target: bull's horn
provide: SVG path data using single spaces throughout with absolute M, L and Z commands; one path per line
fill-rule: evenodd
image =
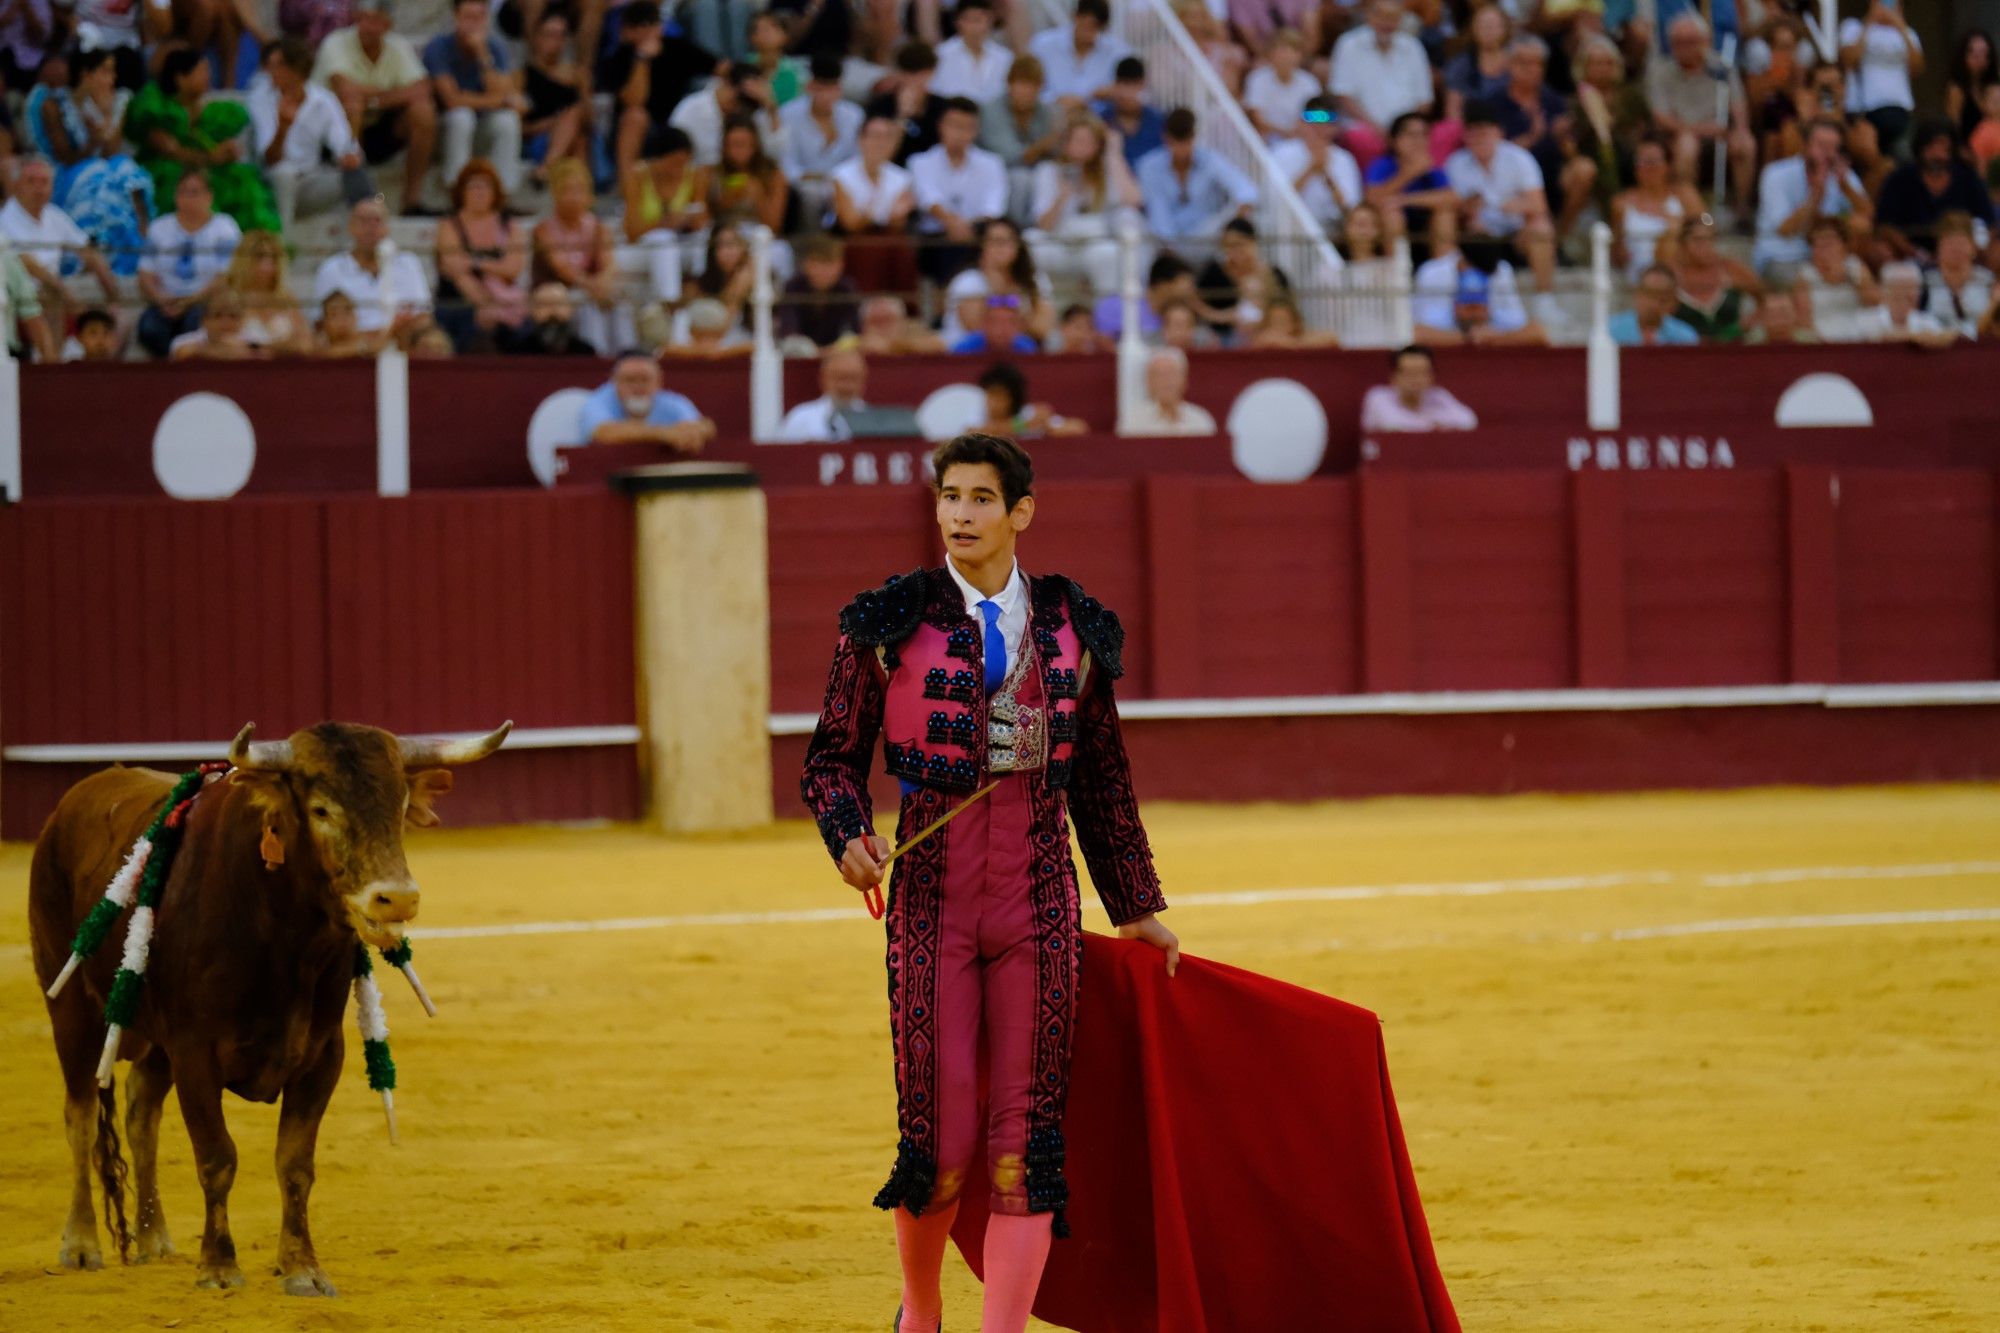
M 510 732 L 513 724 L 510 719 L 484 736 L 461 740 L 433 737 L 399 738 L 399 742 L 403 764 L 408 768 L 467 764 L 487 757 L 498 749 Z
M 228 759 L 233 767 L 244 770 L 287 771 L 292 761 L 292 749 L 290 741 L 252 742 L 250 738 L 254 730 L 254 723 L 247 723 L 231 743 Z

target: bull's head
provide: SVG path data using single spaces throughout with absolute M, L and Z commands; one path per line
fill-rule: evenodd
M 254 723 L 245 726 L 230 746 L 231 782 L 249 789 L 264 826 L 260 852 L 268 868 L 294 854 L 312 856 L 328 878 L 336 903 L 365 943 L 382 949 L 394 946 L 418 911 L 419 891 L 407 868 L 402 841 L 403 825 L 429 826 L 439 822 L 431 804 L 453 785 L 449 765 L 472 763 L 496 751 L 512 728 L 509 721 L 483 737 L 469 740 L 405 738 L 368 726 L 326 722 L 275 742 L 251 742 Z

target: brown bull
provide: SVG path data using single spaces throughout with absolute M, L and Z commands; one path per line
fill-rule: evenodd
M 66 1089 L 65 1120 L 74 1163 L 74 1190 L 59 1257 L 65 1267 L 98 1268 L 102 1261 L 90 1192 L 94 1158 L 121 1257 L 135 1241 L 140 1263 L 172 1252 L 155 1176 L 159 1117 L 169 1087 L 177 1091 L 207 1206 L 197 1286 L 216 1289 L 243 1285 L 226 1211 L 238 1159 L 222 1113 L 223 1090 L 266 1104 L 283 1098 L 275 1156 L 283 1209 L 277 1272 L 292 1295 L 334 1294 L 315 1256 L 306 1218 L 318 1127 L 343 1065 L 343 1017 L 353 976 L 357 937 L 374 948 L 394 945 L 417 910 L 419 893 L 404 858 L 402 826 L 435 824 L 430 802 L 452 786 L 448 765 L 472 762 L 498 749 L 511 723 L 473 742 L 403 739 L 375 728 L 326 722 L 280 742 L 252 743 L 247 725 L 230 748 L 235 771 L 204 788 L 189 810 L 184 838 L 162 890 L 142 997 L 118 1053 L 132 1063 L 125 1124 L 135 1166 L 136 1236 L 127 1233 L 113 1091 L 94 1086 L 106 1025 L 104 1003 L 116 970 L 124 923 L 48 1005 Z M 66 792 L 39 838 L 32 861 L 29 912 L 34 967 L 45 990 L 67 962 L 73 934 L 167 798 L 174 776 L 121 766 L 88 777 Z

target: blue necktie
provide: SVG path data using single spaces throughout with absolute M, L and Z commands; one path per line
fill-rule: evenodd
M 1001 611 L 993 600 L 983 600 L 976 604 L 984 619 L 984 681 L 986 690 L 989 695 L 998 689 L 1006 676 L 1006 655 L 1005 640 L 998 623 Z

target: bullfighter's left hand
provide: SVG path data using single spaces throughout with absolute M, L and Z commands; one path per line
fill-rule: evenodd
M 1175 975 L 1180 955 L 1180 946 L 1177 936 L 1160 922 L 1155 914 L 1150 913 L 1117 927 L 1119 937 L 1126 939 L 1141 939 L 1166 953 L 1166 970 L 1169 977 Z

